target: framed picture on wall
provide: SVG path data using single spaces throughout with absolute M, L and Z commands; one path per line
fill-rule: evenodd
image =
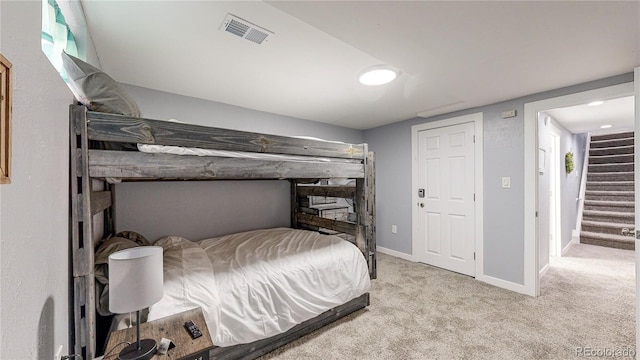
M 0 184 L 6 184 L 10 183 L 11 167 L 11 120 L 12 104 L 11 69 L 12 65 L 5 57 L 0 54 L 0 114 Z

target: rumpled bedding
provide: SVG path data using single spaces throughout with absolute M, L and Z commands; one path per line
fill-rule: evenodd
M 149 321 L 196 307 L 202 308 L 214 344 L 218 346 L 228 346 L 256 341 L 285 332 L 294 326 L 339 305 L 343 304 L 369 291 L 370 283 L 367 264 L 362 254 L 356 246 L 335 236 L 323 235 L 315 232 L 285 228 L 278 228 L 233 234 L 194 242 L 177 236 L 165 237 L 153 244 L 164 247 L 164 298 L 149 309 Z

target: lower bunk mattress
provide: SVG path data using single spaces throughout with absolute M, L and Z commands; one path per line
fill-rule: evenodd
M 148 321 L 153 320 L 196 307 L 201 307 L 214 344 L 221 347 L 249 343 L 285 332 L 298 324 L 315 317 L 324 312 L 367 293 L 370 288 L 368 267 L 364 257 L 355 245 L 335 236 L 323 235 L 315 232 L 285 228 L 276 228 L 246 232 L 197 241 L 191 241 L 181 237 L 171 236 L 162 239 L 153 244 L 164 248 L 164 295 L 161 301 L 150 307 Z

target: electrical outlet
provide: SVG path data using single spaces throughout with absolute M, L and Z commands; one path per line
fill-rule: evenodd
M 397 227 L 396 225 L 392 225 L 391 227 L 391 231 L 393 234 L 397 234 Z
M 54 357 L 54 360 L 62 360 L 62 357 L 63 345 L 60 345 Z

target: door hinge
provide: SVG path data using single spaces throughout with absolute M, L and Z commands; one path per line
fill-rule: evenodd
M 476 199 L 476 195 L 474 192 L 473 196 L 473 200 L 475 203 Z
M 476 141 L 476 138 L 474 134 L 473 136 L 473 143 L 477 142 Z
M 538 211 L 535 212 L 535 216 L 537 219 L 538 215 Z
M 476 259 L 476 253 L 474 251 L 473 255 L 475 261 Z

